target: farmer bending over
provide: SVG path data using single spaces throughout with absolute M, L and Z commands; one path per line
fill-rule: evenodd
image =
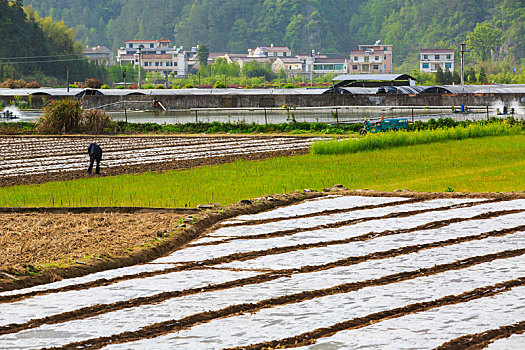
M 96 165 L 96 174 L 100 174 L 100 162 L 102 158 L 102 150 L 100 146 L 96 143 L 91 143 L 88 147 L 88 153 L 90 157 L 90 163 L 87 172 L 91 175 L 94 162 L 96 160 L 97 164 Z

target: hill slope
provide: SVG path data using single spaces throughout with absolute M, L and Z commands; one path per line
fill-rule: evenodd
M 525 57 L 525 3 L 521 0 L 427 0 L 423 1 L 401 0 L 187 0 L 25 0 L 25 4 L 32 4 L 42 16 L 51 16 L 56 20 L 63 20 L 66 25 L 74 28 L 80 41 L 92 45 L 105 45 L 117 50 L 128 39 L 154 39 L 167 38 L 187 48 L 203 42 L 213 51 L 245 52 L 247 48 L 273 43 L 290 47 L 294 53 L 307 53 L 313 50 L 342 55 L 346 55 L 360 44 L 368 44 L 380 39 L 385 43 L 394 45 L 396 64 L 415 60 L 419 49 L 427 47 L 455 48 L 478 23 L 486 21 L 503 31 L 503 43 L 498 58 L 518 59 Z

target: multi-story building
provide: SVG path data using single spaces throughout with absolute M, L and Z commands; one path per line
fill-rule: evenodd
M 350 56 L 349 69 L 349 73 L 374 73 L 376 74 L 381 73 L 388 74 L 392 72 L 392 45 L 381 45 L 379 40 L 373 45 L 359 45 L 359 50 L 351 51 Z
M 313 64 L 313 75 L 340 74 L 344 74 L 348 73 L 348 65 L 349 63 L 347 59 L 343 57 L 341 58 L 323 58 L 315 57 Z
M 170 40 L 127 40 L 124 47 L 122 47 L 118 50 L 117 61 L 120 65 L 132 64 L 133 65 L 139 65 L 139 60 L 146 72 L 157 72 L 164 73 L 166 76 L 171 73 L 181 77 L 186 76 L 188 71 L 187 56 L 182 47 L 170 47 Z
M 114 56 L 111 50 L 104 46 L 98 46 L 92 47 L 86 46 L 88 47 L 84 48 L 82 53 L 84 57 L 88 58 L 90 60 L 95 61 L 96 64 L 100 66 L 110 66 L 114 65 Z
M 291 57 L 291 50 L 287 47 L 276 47 L 272 43 L 270 47 L 266 46 L 257 47 L 256 49 L 248 49 L 248 57 L 270 57 L 268 58 L 276 57 L 274 58 L 281 57 Z
M 420 53 L 420 71 L 422 72 L 433 73 L 437 72 L 439 66 L 444 72 L 448 69 L 452 73 L 454 70 L 454 49 L 422 49 Z

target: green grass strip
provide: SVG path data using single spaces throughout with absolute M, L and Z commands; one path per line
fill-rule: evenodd
M 342 155 L 308 155 L 267 159 L 263 161 L 239 161 L 232 163 L 180 171 L 152 172 L 136 175 L 92 178 L 27 186 L 20 186 L 0 188 L 0 206 L 118 206 L 191 207 L 204 203 L 215 203 L 228 204 L 244 199 L 308 188 L 319 190 L 340 183 L 351 189 L 372 189 L 390 191 L 403 188 L 420 191 L 441 191 L 450 190 L 466 192 L 504 192 L 525 190 L 525 135 L 515 135 L 461 140 Z
M 518 124 L 513 126 L 505 122 L 485 124 L 477 123 L 462 127 L 447 128 L 431 130 L 390 132 L 370 134 L 358 139 L 318 141 L 312 146 L 312 153 L 321 155 L 353 153 L 381 149 L 386 149 L 403 146 L 425 144 L 450 140 L 462 140 L 464 139 L 503 135 L 513 135 L 522 134 L 524 130 L 523 126 Z

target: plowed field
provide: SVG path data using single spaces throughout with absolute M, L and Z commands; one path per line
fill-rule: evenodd
M 108 175 L 185 168 L 189 168 L 202 165 L 223 163 L 239 159 L 262 159 L 272 156 L 307 153 L 313 138 L 285 137 L 92 137 L 0 137 L 0 186 L 20 184 L 39 183 L 52 180 L 65 180 L 87 176 L 86 172 L 89 161 L 87 146 L 92 142 L 97 142 L 103 149 L 102 175 Z
M 111 270 L 31 288 L 0 293 L 0 348 L 19 349 L 35 348 L 182 349 L 261 349 L 297 347 L 303 349 L 391 349 L 404 348 L 427 349 L 437 348 L 450 349 L 476 348 L 505 349 L 522 347 L 525 341 L 525 199 L 485 198 L 448 198 L 344 196 L 332 195 L 253 215 L 245 215 L 217 224 L 206 234 L 177 251 L 146 264 Z

